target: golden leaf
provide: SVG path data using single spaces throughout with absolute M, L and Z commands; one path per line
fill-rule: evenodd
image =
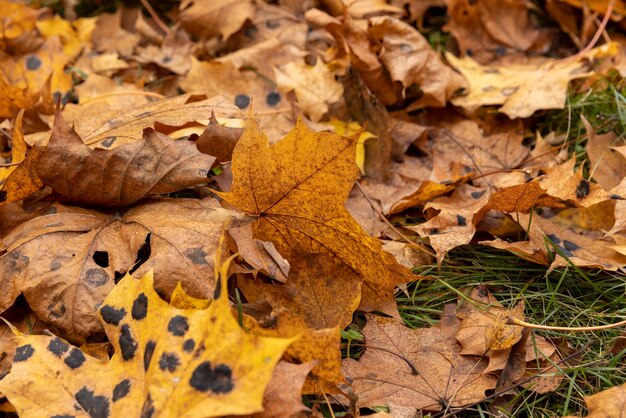
M 230 193 L 219 193 L 226 201 L 246 213 L 259 216 L 254 226 L 256 239 L 273 242 L 280 253 L 289 261 L 303 254 L 322 253 L 329 254 L 363 276 L 364 281 L 360 308 L 367 311 L 377 310 L 397 316 L 397 309 L 393 295 L 394 285 L 416 279 L 409 270 L 399 265 L 390 254 L 383 251 L 380 242 L 367 235 L 344 207 L 344 203 L 356 178 L 355 151 L 357 136 L 342 137 L 333 133 L 310 131 L 302 121 L 298 121 L 295 128 L 279 142 L 271 146 L 256 122 L 250 119 L 233 153 L 233 184 Z
M 247 414 L 261 411 L 264 391 L 272 375 L 273 368 L 292 339 L 262 338 L 243 332 L 232 315 L 228 300 L 226 265 L 220 271 L 220 286 L 212 305 L 204 310 L 188 310 L 176 309 L 159 298 L 153 287 L 151 272 L 139 280 L 127 275 L 109 295 L 100 309 L 101 320 L 116 352 L 111 360 L 104 362 L 87 355 L 59 338 L 46 336 L 19 336 L 12 370 L 0 383 L 0 389 L 22 416 L 75 416 L 80 411 L 82 416 L 133 417 L 137 416 L 206 417 Z

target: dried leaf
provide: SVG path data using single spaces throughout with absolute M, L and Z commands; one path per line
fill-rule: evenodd
M 344 204 L 357 174 L 357 169 L 353 159 L 357 137 L 342 137 L 332 133 L 310 131 L 302 121 L 298 121 L 294 130 L 279 142 L 270 147 L 266 138 L 253 120 L 249 120 L 233 154 L 233 168 L 234 182 L 230 192 L 220 194 L 226 201 L 244 212 L 259 217 L 254 226 L 256 239 L 273 242 L 280 253 L 292 263 L 301 253 L 308 254 L 321 252 L 336 257 L 338 262 L 361 274 L 364 280 L 363 293 L 360 306 L 364 311 L 377 310 L 398 316 L 393 294 L 394 285 L 416 278 L 406 269 L 398 265 L 392 256 L 382 251 L 380 243 L 367 235 L 345 209 Z

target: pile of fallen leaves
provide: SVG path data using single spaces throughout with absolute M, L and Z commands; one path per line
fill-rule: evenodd
M 201 417 L 243 415 L 258 417 L 320 416 L 333 410 L 354 416 L 378 410 L 376 416 L 406 417 L 440 410 L 443 414 L 525 388 L 542 394 L 558 389 L 562 379 L 555 366 L 566 360 L 568 349 L 511 322 L 524 320 L 524 303 L 505 308 L 483 286 L 468 290 L 459 303 L 446 306 L 440 322 L 432 328 L 412 329 L 402 323 L 394 298 L 408 283 L 428 279 L 411 273 L 411 266 L 443 261 L 450 249 L 472 243 L 506 250 L 552 269 L 569 265 L 623 272 L 626 265 L 626 142 L 614 132 L 597 133 L 597 121 L 585 121 L 587 164 L 569 155 L 564 135 L 535 131 L 535 118 L 547 109 L 564 109 L 569 87 L 582 92 L 612 76 L 626 77 L 626 39 L 619 32 L 623 2 L 546 1 L 541 9 L 524 0 L 353 0 L 257 1 L 192 0 L 135 8 L 121 6 L 113 13 L 101 13 L 106 1 L 78 5 L 100 7 L 94 17 L 77 17 L 73 1 L 60 2 L 62 11 L 0 0 L 0 317 L 0 411 L 16 411 L 22 417 Z M 358 356 L 342 355 L 341 331 L 351 324 L 356 310 L 367 314 Z M 591 416 L 617 416 L 624 388 L 587 398 Z M 432 22 L 445 17 L 446 24 L 433 29 Z

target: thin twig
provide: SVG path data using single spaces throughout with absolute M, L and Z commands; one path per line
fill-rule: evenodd
M 613 9 L 614 4 L 614 0 L 610 0 L 606 11 L 603 19 L 599 27 L 591 41 L 581 50 L 576 54 L 558 61 L 556 63 L 561 63 L 578 60 L 586 55 L 595 45 L 598 41 L 605 29 L 611 16 Z
M 545 330 L 561 331 L 572 332 L 577 332 L 594 331 L 601 330 L 610 329 L 626 325 L 626 320 L 625 320 L 612 324 L 596 326 L 574 327 L 551 326 L 534 324 L 509 316 L 507 319 L 507 325 L 513 325 L 522 326 L 527 328 Z
M 147 0 L 140 0 L 140 1 L 152 18 L 159 28 L 167 34 L 170 34 L 171 31 L 169 27 L 163 22 Z
M 358 188 L 373 209 L 381 219 L 385 223 L 396 233 L 411 246 L 419 250 L 432 257 L 436 257 L 436 255 L 425 248 L 419 245 L 412 241 L 392 224 L 390 222 L 380 210 L 376 207 L 374 203 L 371 199 L 363 189 L 359 182 L 357 180 L 356 184 Z
M 21 162 L 2 163 L 1 162 L 0 167 L 10 167 L 19 165 L 24 161 L 19 161 Z

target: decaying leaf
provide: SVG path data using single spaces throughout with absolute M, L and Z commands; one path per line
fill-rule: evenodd
M 244 212 L 259 217 L 254 226 L 255 237 L 265 241 L 272 241 L 280 253 L 291 262 L 302 253 L 307 254 L 320 252 L 330 256 L 362 275 L 364 282 L 360 308 L 367 311 L 377 310 L 397 316 L 397 309 L 392 295 L 395 284 L 416 279 L 412 274 L 381 249 L 381 244 L 367 235 L 343 206 L 358 172 L 354 160 L 356 136 L 344 137 L 331 133 L 310 131 L 302 121 L 298 121 L 294 130 L 276 144 L 269 146 L 268 141 L 254 121 L 250 118 L 233 154 L 233 186 L 229 193 L 219 193 L 226 201 Z
M 157 287 L 166 294 L 170 294 L 178 282 L 182 282 L 186 291 L 195 296 L 210 296 L 215 288 L 212 259 L 222 234 L 232 218 L 232 213 L 220 207 L 211 199 L 157 200 L 135 207 L 120 218 L 93 210 L 69 207 L 58 204 L 49 207 L 44 214 L 19 226 L 3 239 L 7 252 L 0 257 L 0 313 L 10 306 L 22 292 L 35 313 L 42 320 L 57 327 L 65 338 L 73 341 L 84 342 L 87 337 L 103 330 L 94 313 L 122 275 L 129 271 L 141 274 L 154 269 Z
M 92 417 L 161 416 L 200 417 L 249 414 L 262 411 L 265 388 L 282 353 L 293 340 L 259 337 L 245 333 L 232 315 L 226 290 L 226 267 L 220 274 L 221 284 L 212 305 L 204 310 L 179 310 L 160 299 L 152 287 L 153 281 L 150 272 L 138 280 L 128 275 L 116 286 L 99 309 L 100 319 L 116 352 L 110 361 L 102 361 L 87 355 L 58 337 L 17 335 L 18 344 L 11 371 L 0 383 L 0 388 L 22 416 L 88 416 Z
M 590 418 L 621 417 L 626 407 L 626 384 L 620 386 L 616 386 L 605 390 L 590 396 L 585 396 L 585 402 L 588 409 L 588 414 L 584 417 Z M 567 418 L 575 418 L 572 416 L 568 416 Z

